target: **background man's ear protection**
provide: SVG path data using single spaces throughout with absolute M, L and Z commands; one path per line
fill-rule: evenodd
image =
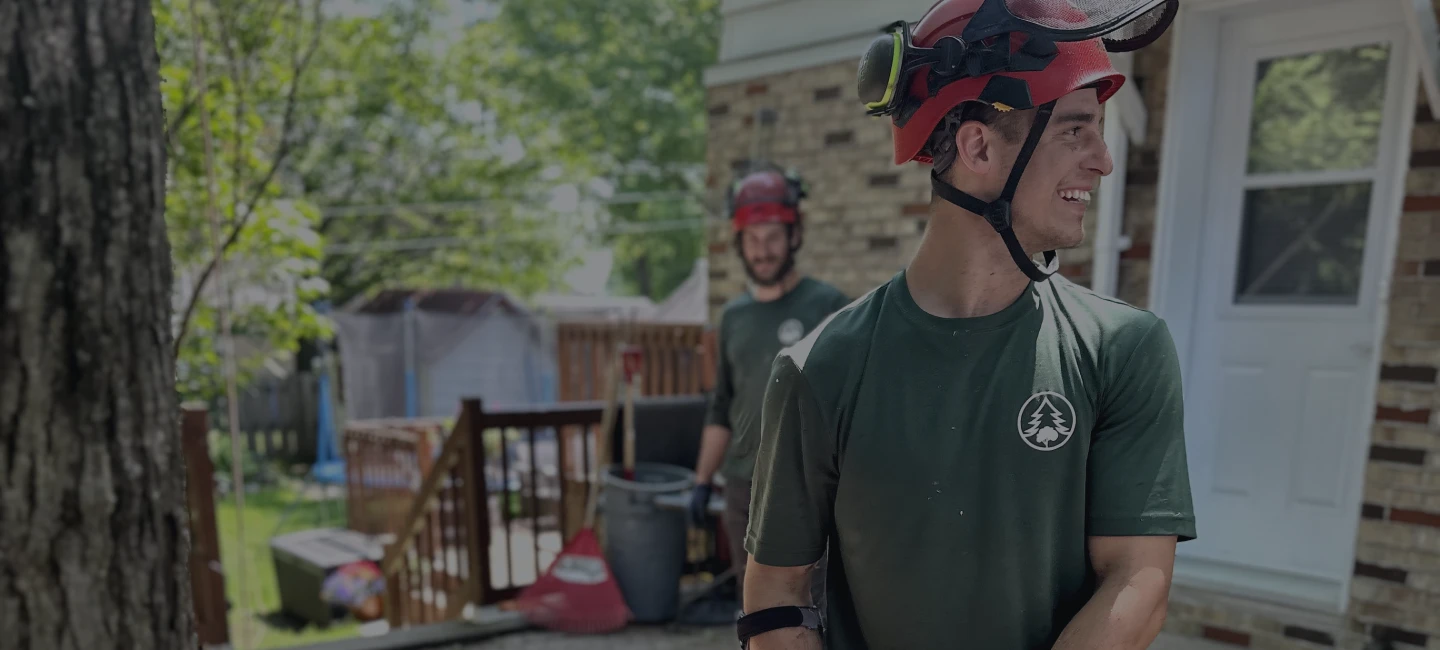
M 799 201 L 808 197 L 808 187 L 806 183 L 797 172 L 792 169 L 787 169 L 784 173 L 785 177 L 788 182 L 789 196 L 788 201 L 793 205 L 798 205 Z

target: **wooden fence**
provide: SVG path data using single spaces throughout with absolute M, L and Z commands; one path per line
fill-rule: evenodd
M 247 451 L 258 459 L 309 462 L 315 458 L 318 426 L 318 379 L 313 372 L 293 372 L 280 380 L 262 372 L 256 380 L 242 387 L 239 396 L 239 428 Z M 228 428 L 223 400 L 214 403 L 215 427 L 224 430 Z
M 386 586 L 386 612 L 392 629 L 454 619 L 467 603 L 492 604 L 510 599 L 543 574 L 563 546 L 580 529 L 585 494 L 596 478 L 594 451 L 603 406 L 590 403 L 485 412 L 478 400 L 465 400 L 460 415 L 418 489 L 381 564 Z M 576 449 L 563 443 L 567 440 L 579 440 Z M 584 468 L 573 473 L 560 469 L 571 466 Z
M 214 468 L 208 449 L 208 416 L 204 408 L 187 408 L 182 409 L 181 440 L 187 475 L 187 502 L 191 543 L 189 566 L 197 636 L 202 646 L 229 644 L 226 599 L 215 510 L 214 483 Z
M 654 396 L 699 394 L 713 389 L 714 378 L 715 340 L 713 334 L 700 325 L 654 324 L 562 323 L 557 326 L 556 341 L 560 383 L 559 398 L 563 401 L 586 401 L 604 399 L 601 395 L 606 354 L 613 354 L 624 328 L 628 328 L 628 343 L 638 345 L 644 352 L 642 395 Z

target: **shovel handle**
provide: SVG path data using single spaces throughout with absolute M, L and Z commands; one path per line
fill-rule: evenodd
M 641 375 L 636 374 L 632 378 L 626 392 L 625 405 L 625 418 L 623 460 L 625 479 L 634 480 L 636 434 L 634 426 L 634 397 L 638 390 Z

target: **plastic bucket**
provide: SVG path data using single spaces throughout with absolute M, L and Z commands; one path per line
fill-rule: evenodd
M 678 614 L 679 584 L 685 565 L 687 522 L 683 511 L 660 509 L 655 503 L 656 497 L 687 491 L 693 487 L 694 473 L 686 468 L 666 464 L 636 463 L 634 481 L 623 479 L 623 468 L 619 465 L 611 466 L 605 476 L 603 542 L 608 562 L 620 589 L 638 624 L 669 621 Z

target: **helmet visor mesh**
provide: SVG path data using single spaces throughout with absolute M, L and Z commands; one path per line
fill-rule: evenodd
M 1164 3 L 1149 10 L 1136 19 L 1105 35 L 1103 39 L 1107 50 L 1114 52 L 1127 52 L 1137 50 L 1150 44 L 1159 38 L 1174 19 L 1179 7 L 1179 0 L 1166 0 Z
M 1128 28 L 1130 22 L 1168 1 L 1164 0 L 1004 0 L 1006 8 L 1015 17 L 1038 26 L 1062 33 L 1084 33 L 1086 38 L 1105 36 L 1123 27 Z M 1151 20 L 1152 29 L 1159 20 Z

